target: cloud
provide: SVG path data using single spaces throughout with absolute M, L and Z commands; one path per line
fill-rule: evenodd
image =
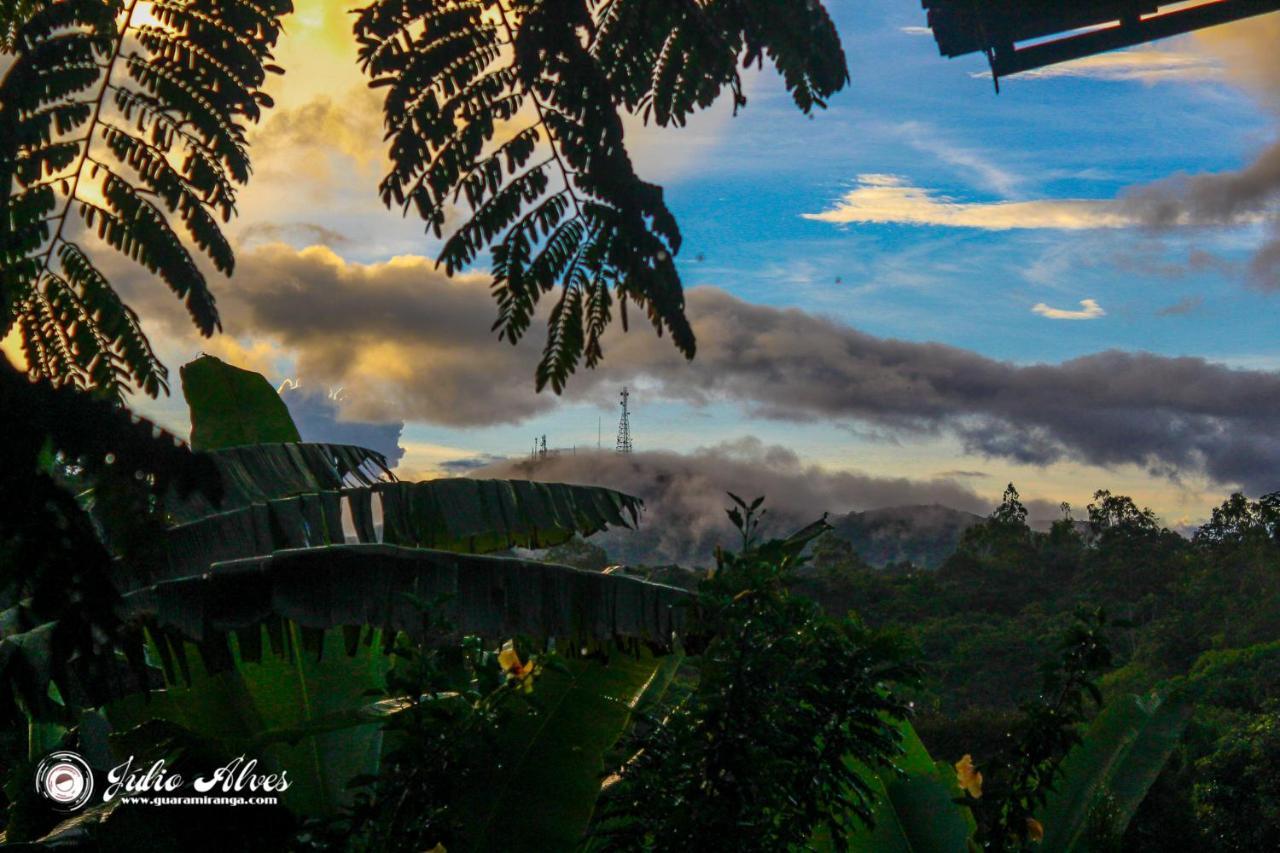
M 406 450 L 399 445 L 405 423 L 402 421 L 380 423 L 346 420 L 341 417 L 341 407 L 344 397 L 342 389 L 307 388 L 295 383 L 286 383 L 279 391 L 304 441 L 357 445 L 374 450 L 382 454 L 394 468 L 404 456 Z
M 508 461 L 506 456 L 484 453 L 473 456 L 444 460 L 438 463 L 439 470 L 451 475 L 461 475 Z
M 1280 217 L 1276 216 L 1280 195 L 1280 142 L 1263 149 L 1252 161 L 1239 170 L 1191 175 L 1182 174 L 1128 191 L 1123 201 L 1128 213 L 1154 228 L 1168 228 L 1189 222 L 1206 225 L 1257 222 L 1265 223 L 1265 235 L 1254 255 L 1247 274 L 1253 284 L 1263 290 L 1280 289 Z M 1196 31 L 1185 42 L 1190 49 L 1222 67 L 1221 78 L 1246 89 L 1272 111 L 1280 114 L 1280 51 L 1275 50 L 1280 38 L 1280 16 L 1272 14 L 1249 18 L 1232 24 Z
M 904 26 L 899 27 L 899 31 L 904 34 L 914 36 L 932 36 L 932 31 L 929 27 L 921 26 Z
M 1244 222 L 1264 222 L 1269 232 L 1255 254 L 1250 267 L 1250 275 L 1254 284 L 1264 290 L 1280 289 L 1280 220 L 1277 216 L 1277 204 L 1280 200 L 1280 142 L 1267 148 L 1250 163 L 1240 170 L 1215 173 L 1179 174 L 1145 185 L 1130 188 L 1123 196 L 1122 203 L 1130 216 L 1155 229 L 1166 229 L 1189 223 L 1204 225 L 1226 225 Z
M 1196 295 L 1184 298 L 1173 304 L 1167 306 L 1156 311 L 1156 316 L 1164 317 L 1173 316 L 1180 316 L 1194 313 L 1198 311 L 1202 308 L 1204 301 L 1203 296 Z
M 339 407 L 344 419 L 376 422 L 419 420 L 455 427 L 517 422 L 555 407 L 554 396 L 534 394 L 532 378 L 537 353 L 500 342 L 490 330 L 494 312 L 487 276 L 469 274 L 450 279 L 426 257 L 399 257 L 377 264 L 348 263 L 328 248 L 315 246 L 299 251 L 279 243 L 241 251 L 236 276 L 218 291 L 224 328 L 268 342 L 291 355 L 293 376 L 308 386 L 345 388 Z M 185 336 L 192 346 L 206 346 L 190 332 L 181 305 L 136 273 L 120 282 L 127 300 L 145 316 L 160 320 L 167 334 Z
M 891 223 L 984 229 L 989 230 L 1036 229 L 1076 230 L 1125 227 L 1134 224 L 1133 217 L 1125 214 L 1113 200 L 1053 199 L 1023 201 L 961 202 L 928 189 L 912 186 L 899 176 L 878 174 L 862 174 L 857 177 L 857 186 L 846 193 L 834 207 L 824 212 L 801 214 L 807 219 L 838 224 L 869 223 Z
M 952 470 L 940 472 L 937 476 L 940 478 L 950 479 L 969 478 L 984 479 L 992 476 L 985 472 L 973 470 L 961 470 Z
M 308 244 L 321 245 L 335 249 L 339 249 L 349 245 L 354 241 L 336 230 L 315 223 L 301 222 L 276 223 L 271 222 L 255 222 L 241 229 L 237 243 L 241 249 L 256 244 L 286 241 L 290 237 L 300 238 Z
M 1165 82 L 1201 82 L 1222 80 L 1225 74 L 1222 64 L 1214 58 L 1195 51 L 1183 51 L 1153 48 L 1141 48 L 1131 50 L 1105 53 L 1018 73 L 1012 80 L 1031 80 L 1069 77 L 1111 81 L 1135 81 L 1150 84 Z M 990 71 L 971 73 L 972 77 L 990 77 Z
M 716 545 L 737 546 L 737 535 L 725 517 L 728 490 L 748 499 L 765 495 L 767 535 L 785 534 L 821 517 L 824 512 L 835 514 L 880 507 L 939 503 L 980 514 L 987 514 L 996 502 L 948 479 L 920 480 L 877 477 L 854 471 L 836 471 L 803 462 L 792 450 L 748 436 L 684 454 L 659 450 L 624 454 L 597 451 L 532 460 L 510 460 L 470 472 L 475 477 L 516 478 L 606 486 L 643 498 L 646 505 L 639 531 L 612 531 L 591 539 L 606 549 L 612 559 L 627 562 L 709 564 Z
M 1163 476 L 1197 473 L 1221 484 L 1241 485 L 1257 493 L 1280 487 L 1280 440 L 1273 427 L 1280 414 L 1280 373 L 1235 369 L 1196 358 L 1174 358 L 1139 352 L 1106 351 L 1056 364 L 1016 365 L 952 346 L 879 338 L 804 311 L 748 303 L 716 287 L 696 287 L 687 292 L 687 309 L 700 343 L 696 360 L 689 362 L 647 328 L 610 329 L 604 339 L 605 363 L 572 378 L 565 396 L 571 401 L 611 402 L 620 384 L 639 385 L 648 397 L 699 405 L 731 403 L 753 417 L 871 429 L 904 440 L 953 435 L 968 452 L 1033 464 L 1067 461 L 1104 466 L 1138 465 Z M 457 427 L 519 422 L 558 406 L 558 397 L 533 392 L 533 372 L 544 337 L 539 325 L 517 347 L 500 342 L 490 328 L 495 311 L 486 276 L 448 279 L 424 258 L 399 258 L 373 265 L 349 263 L 319 246 L 299 252 L 278 244 L 245 252 L 235 278 L 219 297 L 227 329 L 271 343 L 292 355 L 295 375 L 308 385 L 345 387 L 343 418 L 372 421 L 421 421 Z M 170 328 L 186 333 L 189 324 L 176 300 L 139 275 L 124 295 L 147 318 L 170 316 Z
M 1047 318 L 1057 320 L 1089 320 L 1101 318 L 1107 314 L 1094 299 L 1085 299 L 1080 301 L 1081 310 L 1066 310 L 1051 307 L 1044 303 L 1039 303 L 1032 307 L 1032 312 Z
M 977 183 L 1002 196 L 1013 196 L 1021 182 L 1020 178 L 978 152 L 955 145 L 943 139 L 937 130 L 919 122 L 911 121 L 902 124 L 899 129 L 903 137 L 912 147 L 960 170 L 962 174 L 973 179 Z
M 1222 64 L 1226 79 L 1249 90 L 1273 108 L 1280 107 L 1280 52 L 1276 52 L 1276 44 L 1280 42 L 1280 16 L 1269 14 L 1250 18 L 1230 24 L 1196 31 L 1187 43 L 1194 49 Z

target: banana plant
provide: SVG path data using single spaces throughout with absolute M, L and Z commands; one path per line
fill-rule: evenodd
M 1043 850 L 1058 853 L 1088 853 L 1120 838 L 1177 744 L 1194 708 L 1188 692 L 1175 689 L 1167 695 L 1121 696 L 1105 707 L 1089 726 L 1080 743 L 1068 752 L 1061 765 L 1062 775 L 1037 818 L 1043 829 Z M 898 723 L 903 753 L 894 767 L 860 771 L 879 799 L 872 825 L 860 827 L 846 837 L 843 849 L 824 833 L 814 838 L 813 847 L 820 851 L 844 849 L 857 853 L 959 853 L 980 849 L 971 812 L 962 804 L 959 771 L 944 762 L 934 762 L 908 721 Z
M 302 443 L 283 403 L 263 377 L 205 356 L 182 369 L 183 389 L 191 411 L 194 448 L 211 460 L 223 483 L 219 503 L 197 494 L 173 495 L 164 506 L 172 523 L 144 561 L 116 567 L 121 617 L 142 629 L 162 687 L 105 698 L 103 713 L 118 733 L 161 719 L 218 742 L 262 748 L 262 761 L 290 771 L 285 804 L 300 814 L 328 814 L 348 800 L 347 780 L 377 771 L 382 747 L 381 715 L 366 695 L 383 685 L 393 638 L 422 624 L 412 600 L 444 600 L 442 616 L 462 635 L 476 635 L 495 646 L 517 635 L 554 646 L 566 663 L 565 672 L 546 672 L 537 689 L 552 698 L 546 713 L 526 712 L 506 728 L 512 757 L 488 782 L 498 796 L 471 796 L 476 815 L 491 814 L 493 825 L 531 791 L 572 793 L 522 819 L 522 837 L 573 840 L 588 822 L 607 751 L 614 745 L 646 691 L 654 686 L 687 628 L 689 592 L 631 577 L 598 573 L 489 554 L 512 546 L 545 547 L 615 526 L 633 526 L 642 507 L 640 500 L 603 488 L 513 481 L 445 480 L 411 483 L 396 480 L 382 455 L 360 447 Z M 0 655 L 38 681 L 44 679 L 41 625 L 3 637 Z M 476 849 L 490 849 L 510 841 L 510 836 L 476 837 Z M 556 767 L 554 789 L 545 773 Z

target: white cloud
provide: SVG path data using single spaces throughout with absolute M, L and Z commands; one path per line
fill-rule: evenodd
M 1039 303 L 1032 307 L 1033 312 L 1047 318 L 1057 320 L 1090 320 L 1097 319 L 1106 315 L 1105 310 L 1093 299 L 1080 300 L 1081 310 L 1065 310 L 1051 307 L 1044 303 Z
M 1125 227 L 1135 223 L 1132 217 L 1123 211 L 1114 200 L 1054 199 L 1024 201 L 962 202 L 926 189 L 909 185 L 899 176 L 881 174 L 862 174 L 857 177 L 857 186 L 845 194 L 833 208 L 819 213 L 802 214 L 803 218 L 839 224 L 864 223 L 893 223 L 1000 230 L 1023 229 L 1050 229 L 1073 230 Z
M 976 151 L 955 145 L 942 138 L 938 130 L 922 122 L 910 121 L 900 125 L 900 132 L 907 143 L 917 150 L 935 157 L 939 160 L 957 168 L 966 178 L 970 178 L 976 185 L 986 188 L 999 195 L 1008 197 L 1016 194 L 1021 178 Z
M 1138 49 L 1126 51 L 1105 53 L 1018 73 L 1013 79 L 1042 79 L 1066 77 L 1095 79 L 1109 81 L 1137 81 L 1151 84 L 1170 81 L 1197 82 L 1221 80 L 1224 75 L 1223 66 L 1214 59 L 1200 53 L 1155 49 Z M 989 71 L 971 73 L 972 77 L 990 77 Z
M 904 26 L 899 28 L 899 31 L 907 35 L 916 36 L 931 36 L 932 32 L 929 27 L 919 26 Z

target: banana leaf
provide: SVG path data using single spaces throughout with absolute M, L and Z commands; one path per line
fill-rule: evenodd
M 876 796 L 872 826 L 858 824 L 845 838 L 849 850 L 855 853 L 961 853 L 967 849 L 975 827 L 971 812 L 954 802 L 960 793 L 954 770 L 944 763 L 935 763 L 908 720 L 896 722 L 903 751 L 893 767 L 874 769 L 859 765 L 855 770 Z M 833 851 L 829 828 L 824 827 L 815 836 L 812 847 L 819 851 Z
M 231 754 L 243 754 L 259 760 L 264 772 L 287 771 L 291 787 L 281 796 L 285 805 L 300 814 L 322 815 L 350 801 L 346 781 L 357 775 L 377 773 L 382 746 L 383 705 L 370 706 L 367 694 L 382 688 L 390 662 L 378 632 L 366 632 L 365 640 L 349 650 L 345 633 L 337 629 L 323 632 L 320 656 L 295 653 L 299 641 L 296 624 L 284 627 L 290 641 L 277 652 L 269 647 L 254 660 L 245 660 L 233 637 L 230 650 L 233 667 L 219 671 L 209 670 L 195 645 L 183 644 L 179 652 L 184 655 L 183 678 L 171 680 L 163 691 L 129 697 L 109 704 L 105 713 L 115 730 L 127 730 L 151 720 L 165 720 L 222 745 Z
M 1130 695 L 1113 701 L 1096 718 L 1081 742 L 1068 753 L 1061 766 L 1063 774 L 1056 791 L 1051 794 L 1039 818 L 1045 829 L 1044 849 L 1058 851 L 1087 851 L 1091 808 L 1103 794 L 1111 798 L 1112 834 L 1122 833 L 1176 746 L 1195 706 L 1188 695 L 1176 693 L 1170 697 Z
M 567 660 L 567 673 L 546 669 L 535 685 L 536 706 L 513 709 L 504 719 L 496 744 L 498 759 L 473 779 L 457 805 L 467 835 L 462 850 L 520 853 L 575 849 L 590 821 L 605 772 L 605 759 L 626 729 L 637 707 L 652 700 L 652 693 L 664 691 L 682 658 L 677 654 L 659 658 L 649 654 L 634 656 L 613 654 L 605 664 L 594 660 Z
M 284 402 L 261 374 L 230 365 L 213 356 L 205 355 L 181 367 L 180 371 L 183 393 L 192 415 L 191 446 L 197 450 L 209 450 L 235 446 L 280 442 L 300 442 L 301 438 Z
M 206 666 L 215 671 L 235 665 L 227 651 L 227 635 L 237 633 L 238 654 L 252 662 L 262 656 L 262 627 L 273 650 L 282 645 L 282 619 L 298 624 L 303 647 L 319 653 L 318 634 L 332 627 L 370 626 L 413 633 L 421 627 L 418 613 L 404 593 L 426 600 L 447 599 L 441 615 L 461 632 L 498 640 L 519 635 L 572 642 L 572 647 L 597 648 L 610 641 L 667 649 L 689 622 L 687 607 L 694 599 L 690 592 L 628 576 L 603 574 L 533 561 L 372 544 L 351 544 L 284 550 L 265 556 L 215 564 L 201 574 L 157 583 L 122 596 L 121 617 L 140 620 L 156 633 L 167 676 L 172 677 L 174 663 L 183 666 L 182 640 L 198 644 Z
M 634 527 L 642 504 L 640 500 L 602 487 L 501 480 L 475 480 L 458 478 L 420 482 L 376 482 L 367 487 L 305 491 L 286 497 L 252 503 L 174 526 L 166 534 L 166 565 L 152 566 L 145 575 L 153 581 L 204 573 L 212 563 L 270 554 L 275 550 L 345 543 L 348 537 L 343 518 L 350 520 L 350 537 L 365 543 L 385 542 L 391 544 L 479 554 L 519 546 L 533 548 L 553 546 L 578 534 L 586 536 L 613 526 Z M 381 536 L 374 521 L 373 497 L 380 501 L 383 522 Z M 241 495 L 238 485 L 232 480 L 230 492 Z M 297 445 L 290 450 L 317 446 Z
M 181 497 L 171 493 L 166 500 L 166 511 L 181 523 L 271 500 L 300 494 L 337 490 L 348 487 L 368 486 L 394 480 L 383 454 L 359 446 L 303 442 L 299 443 L 273 443 L 224 448 L 197 454 L 212 462 L 220 477 L 223 489 L 221 500 L 215 503 L 198 494 Z

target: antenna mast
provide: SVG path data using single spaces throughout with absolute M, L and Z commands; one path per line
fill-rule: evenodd
M 628 404 L 629 392 L 625 385 L 620 395 L 621 399 L 621 413 L 616 444 L 616 453 L 632 453 L 632 442 L 630 430 Z

